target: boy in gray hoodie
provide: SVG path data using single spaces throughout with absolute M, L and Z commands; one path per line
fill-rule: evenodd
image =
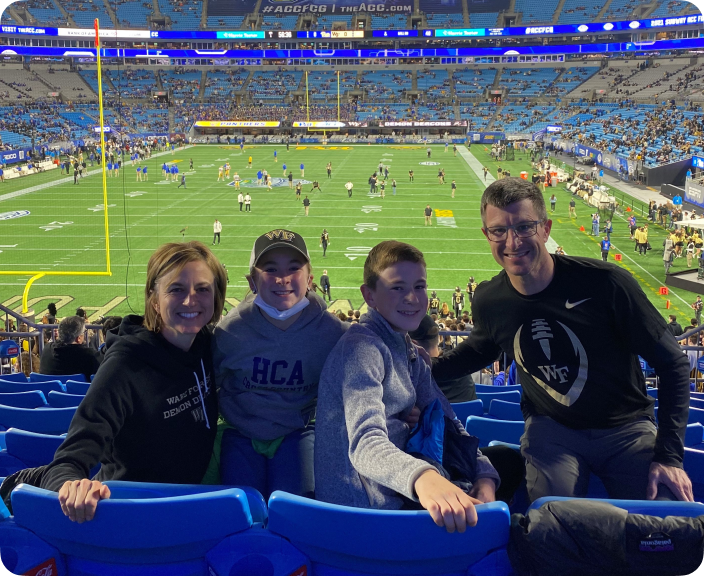
M 438 398 L 447 416 L 456 421 L 454 411 L 433 380 L 430 368 L 419 356 L 407 333 L 417 328 L 428 309 L 425 262 L 422 253 L 412 246 L 396 241 L 385 241 L 373 248 L 365 262 L 362 294 L 370 310 L 342 336 L 326 361 L 319 384 L 315 460 L 316 499 L 336 504 L 375 509 L 400 509 L 405 505 L 401 495 L 418 502 L 429 511 L 435 523 L 451 532 L 476 524 L 477 516 L 473 505 L 494 500 L 500 477 L 487 458 L 478 453 L 476 477 L 469 495 L 441 476 L 434 466 L 404 452 L 411 428 L 404 420 L 415 405 L 422 410 Z

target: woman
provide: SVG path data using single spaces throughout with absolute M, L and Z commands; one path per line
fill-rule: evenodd
M 443 302 L 441 307 L 440 314 L 441 318 L 443 319 L 448 317 L 450 313 L 450 310 L 448 305 L 447 302 Z
M 195 242 L 165 244 L 156 250 L 148 263 L 144 316 L 131 315 L 124 318 L 117 332 L 108 333 L 105 358 L 71 423 L 66 439 L 57 451 L 51 464 L 13 474 L 3 484 L 0 493 L 7 502 L 11 488 L 22 482 L 57 491 L 62 510 L 72 521 L 83 522 L 93 518 L 99 500 L 109 498 L 111 490 L 101 482 L 109 480 L 194 484 L 201 481 L 211 457 L 216 431 L 218 410 L 212 366 L 211 331 L 207 326 L 220 318 L 226 291 L 226 275 L 222 266 L 204 244 Z M 93 479 L 89 479 L 90 471 L 99 462 L 102 467 Z

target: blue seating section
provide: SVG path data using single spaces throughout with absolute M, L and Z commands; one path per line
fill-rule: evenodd
M 308 84 L 309 94 L 312 99 L 324 99 L 337 96 L 338 90 L 337 72 L 333 71 L 314 71 L 308 73 Z M 355 88 L 357 77 L 357 72 L 345 72 L 341 71 L 340 76 L 339 88 L 341 97 L 346 92 Z
M 437 29 L 450 28 L 464 28 L 464 18 L 462 13 L 428 13 L 426 17 L 429 28 Z
M 77 407 L 86 396 L 53 391 L 48 393 L 48 404 L 54 408 L 62 408 Z
M 101 29 L 113 29 L 114 25 L 102 1 L 66 0 L 62 0 L 62 5 L 67 12 L 71 17 L 79 28 L 93 28 L 95 18 L 99 19 L 99 24 Z
M 317 15 L 317 30 L 332 30 L 334 24 L 336 29 L 353 30 L 352 15 L 337 14 L 333 15 Z M 340 24 L 345 24 L 341 26 Z
M 47 406 L 47 401 L 43 392 L 36 390 L 32 391 L 9 393 L 0 393 L 0 405 L 21 408 L 27 408 L 29 409 Z
M 248 86 L 248 90 L 251 96 L 255 101 L 262 100 L 274 100 L 279 101 L 291 90 L 295 90 L 300 84 L 304 72 L 296 71 L 288 71 L 284 73 L 257 71 L 254 74 Z
M 408 29 L 408 20 L 407 16 L 398 14 L 388 15 L 381 15 L 371 14 L 371 27 L 373 30 L 396 29 Z
M 366 90 L 369 97 L 376 100 L 385 100 L 395 98 L 399 98 L 405 90 L 411 90 L 412 86 L 412 75 L 410 72 L 396 71 L 375 71 L 363 71 L 361 81 L 362 88 Z
M 521 399 L 521 392 L 517 390 L 505 392 L 500 391 L 502 387 L 496 387 L 499 391 L 495 392 L 477 392 L 477 397 L 484 402 L 485 412 L 489 409 L 490 402 L 495 399 L 507 402 L 520 403 Z
M 19 469 L 44 465 L 49 463 L 53 460 L 55 452 L 64 440 L 64 436 L 34 433 L 12 428 L 5 433 L 5 439 L 6 449 L 0 453 L 0 461 L 3 454 L 16 458 L 24 464 Z
M 450 92 L 450 80 L 447 70 L 429 70 L 427 71 L 418 71 L 417 76 L 417 89 L 425 94 L 427 99 L 434 98 L 445 98 L 449 96 Z
M 200 26 L 202 11 L 202 2 L 195 0 L 159 0 L 159 9 L 163 16 L 168 16 L 171 20 L 171 29 L 176 30 L 198 30 Z
M 544 0 L 537 2 L 534 0 L 516 0 L 515 8 L 516 12 L 522 13 L 521 24 L 552 24 L 553 16 L 557 8 L 560 0 Z
M 29 378 L 29 382 L 33 383 L 40 382 L 56 381 L 57 380 L 64 383 L 70 380 L 73 381 L 85 382 L 85 377 L 83 374 L 61 375 L 48 375 L 31 372 Z
M 90 383 L 71 380 L 67 380 L 65 384 L 67 393 L 76 395 L 80 394 L 85 395 L 89 389 Z
M 600 4 L 587 2 L 583 0 L 566 0 L 558 18 L 558 24 L 580 24 L 595 21 L 598 14 L 604 5 Z
M 225 28 L 229 30 L 238 30 L 242 25 L 244 20 L 244 16 L 211 16 L 209 15 L 207 19 L 207 28 Z
M 457 98 L 468 97 L 475 97 L 483 95 L 487 88 L 493 85 L 497 72 L 498 71 L 482 68 L 473 69 L 468 68 L 464 69 L 458 69 L 453 72 L 452 78 Z
M 120 70 L 106 70 L 107 75 L 115 89 L 122 94 L 123 97 L 132 98 L 145 98 L 151 96 L 151 91 L 156 89 L 156 81 L 154 72 L 151 70 L 131 68 L 125 68 Z
M 112 6 L 115 9 L 120 28 L 138 28 L 143 29 L 148 28 L 148 17 L 152 12 L 152 8 L 142 0 L 120 0 Z
M 17 372 L 19 373 L 8 374 L 4 374 L 0 375 L 0 380 L 8 382 L 27 382 L 28 379 L 23 372 Z
M 31 392 L 40 390 L 46 397 L 50 391 L 66 392 L 65 384 L 58 380 L 39 382 L 28 382 L 24 383 L 18 382 L 5 382 L 0 380 L 0 393 L 14 393 Z
M 524 431 L 524 422 L 500 420 L 475 416 L 469 416 L 466 422 L 466 429 L 470 434 L 480 439 L 479 447 L 488 446 L 491 441 L 499 441 L 511 444 L 520 444 L 520 439 Z
M 484 408 L 482 400 L 477 399 L 477 400 L 459 403 L 453 403 L 452 407 L 457 417 L 461 422 L 465 422 L 469 416 L 484 416 Z
M 633 12 L 640 4 L 637 0 L 612 0 L 603 16 L 603 20 L 607 21 L 612 20 L 625 20 L 630 18 Z
M 520 404 L 493 399 L 490 403 L 487 415 L 492 418 L 500 420 L 517 421 L 523 421 L 524 419 Z
M 74 408 L 61 408 L 29 409 L 9 407 L 0 405 L 0 425 L 6 429 L 13 428 L 17 428 L 21 430 L 43 434 L 50 434 L 54 435 L 66 433 L 76 409 Z
M 497 12 L 492 12 L 488 13 L 470 13 L 470 27 L 475 28 L 487 28 L 496 27 L 498 19 L 499 13 Z
M 27 10 L 38 22 L 39 25 L 44 26 L 62 27 L 66 25 L 66 19 L 52 0 L 29 0 L 26 4 Z
M 673 16 L 683 13 L 686 9 L 690 7 L 690 3 L 683 0 L 660 0 L 658 7 L 650 14 L 650 18 Z
M 298 16 L 294 15 L 264 15 L 261 27 L 262 30 L 294 30 L 296 27 Z
M 160 70 L 159 72 L 162 83 L 165 89 L 171 89 L 175 97 L 181 99 L 193 99 L 199 95 L 202 75 L 201 70 L 191 69 L 182 71 L 166 70 Z

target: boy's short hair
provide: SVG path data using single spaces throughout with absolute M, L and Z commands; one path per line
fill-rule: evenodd
M 401 262 L 406 262 L 419 263 L 426 267 L 426 263 L 422 252 L 413 246 L 409 244 L 393 240 L 378 243 L 369 253 L 364 265 L 364 271 L 363 275 L 364 285 L 373 290 L 375 289 L 380 275 L 387 268 Z

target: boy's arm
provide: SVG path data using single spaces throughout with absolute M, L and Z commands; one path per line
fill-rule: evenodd
M 358 473 L 411 499 L 417 501 L 414 485 L 419 476 L 427 470 L 436 470 L 433 466 L 405 453 L 390 441 L 387 425 L 386 408 L 383 397 L 383 381 L 386 370 L 384 355 L 366 335 L 346 340 L 342 352 L 343 361 L 338 374 L 341 379 L 341 388 L 349 445 L 349 457 L 352 465 Z M 394 417 L 387 424 L 399 427 L 407 425 L 398 418 Z

